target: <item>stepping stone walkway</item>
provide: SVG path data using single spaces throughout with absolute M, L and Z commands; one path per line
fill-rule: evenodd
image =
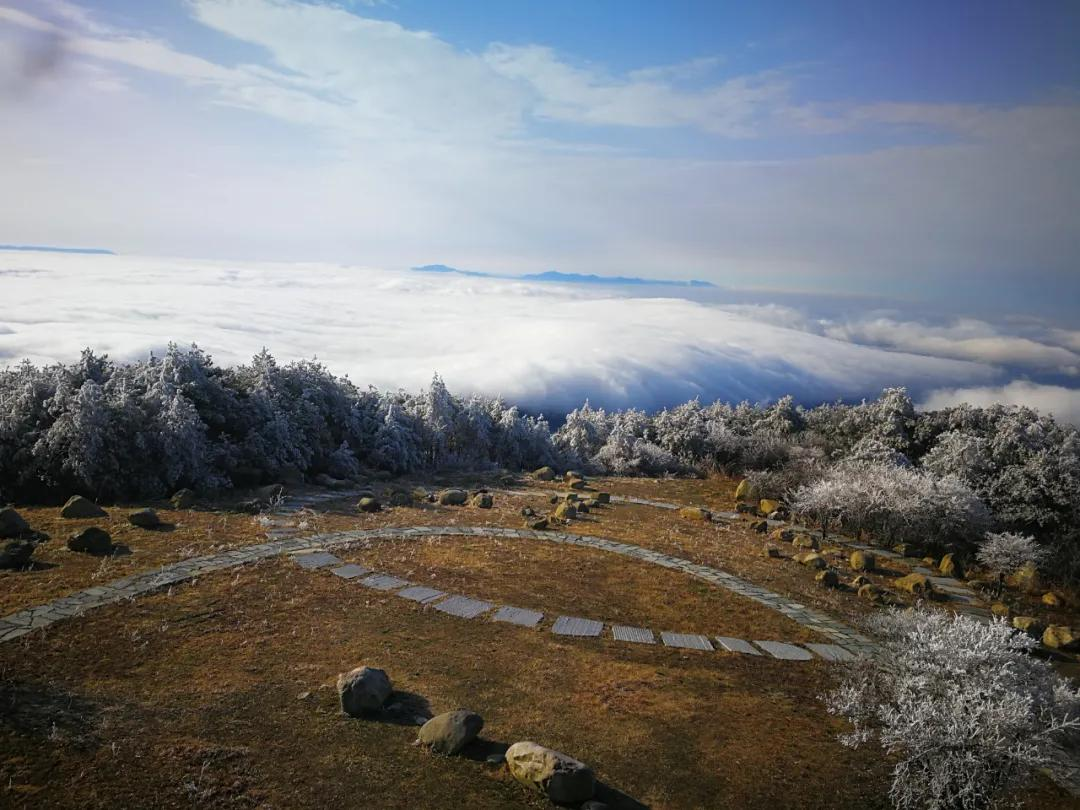
M 626 626 L 615 625 L 612 629 L 613 638 L 618 641 L 645 644 L 656 644 L 654 634 L 650 629 Z
M 555 622 L 551 632 L 560 635 L 583 637 L 599 637 L 603 628 L 602 622 L 578 617 L 560 616 Z
M 323 552 L 316 552 L 312 553 L 308 553 L 293 555 L 294 561 L 303 568 L 308 569 L 314 569 L 331 565 L 340 565 L 343 561 L 332 554 Z
M 721 648 L 726 651 L 757 656 L 761 656 L 762 652 L 746 641 L 737 638 L 718 636 L 716 639 Z
M 775 658 L 783 660 L 812 660 L 812 654 L 801 648 L 792 644 L 774 641 L 764 641 L 756 640 L 753 642 Z
M 408 582 L 399 578 L 390 575 L 380 574 L 372 574 L 364 579 L 360 580 L 360 584 L 366 587 L 382 591 L 395 591 L 401 589 L 410 584 Z
M 351 579 L 371 573 L 370 569 L 354 564 L 348 564 L 331 570 L 331 573 L 343 579 Z
M 468 619 L 474 618 L 488 612 L 494 607 L 493 603 L 473 599 L 464 596 L 456 595 L 434 605 L 435 609 L 448 614 Z
M 541 612 L 509 606 L 501 606 L 492 617 L 493 621 L 503 622 L 526 627 L 536 627 L 544 617 Z
M 712 652 L 714 648 L 707 637 L 703 635 L 675 633 L 666 631 L 661 633 L 661 639 L 665 646 L 688 649 L 692 649 Z
M 410 586 L 397 592 L 397 596 L 423 604 L 435 601 L 444 596 L 446 596 L 446 592 L 423 586 Z

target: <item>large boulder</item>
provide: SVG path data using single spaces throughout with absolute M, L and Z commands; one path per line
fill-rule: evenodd
M 438 715 L 430 719 L 420 728 L 419 739 L 421 743 L 430 747 L 433 752 L 448 755 L 457 754 L 478 736 L 484 725 L 483 718 L 478 714 L 465 710 L 458 710 Z
M 472 505 L 477 508 L 486 509 L 491 509 L 493 506 L 493 496 L 489 493 L 479 493 L 472 498 Z
M 820 544 L 816 538 L 808 534 L 797 534 L 792 542 L 795 548 L 810 549 L 815 551 L 820 549 Z
M 912 573 L 894 580 L 894 585 L 899 589 L 916 596 L 932 597 L 933 593 L 933 589 L 931 581 L 925 575 L 917 573 Z
M 131 524 L 141 528 L 153 529 L 158 527 L 162 524 L 155 510 L 149 508 L 145 508 L 134 511 L 128 515 L 128 519 Z
M 948 553 L 943 556 L 939 564 L 939 570 L 942 576 L 951 577 L 959 579 L 963 578 L 964 574 L 961 566 L 952 553 Z
M 564 520 L 571 520 L 577 518 L 578 512 L 576 506 L 572 503 L 564 501 L 557 505 L 554 512 L 555 517 Z
M 796 532 L 792 529 L 788 527 L 781 527 L 772 531 L 769 536 L 773 541 L 792 543 L 796 536 Z
M 193 508 L 196 503 L 196 493 L 192 490 L 187 488 L 183 488 L 174 493 L 170 500 L 173 507 L 178 510 L 185 510 Z
M 749 479 L 743 479 L 736 488 L 735 495 L 736 500 L 740 502 L 752 502 L 758 500 L 758 491 L 756 486 L 751 483 Z
M 107 512 L 95 503 L 80 495 L 73 495 L 65 504 L 61 509 L 60 516 L 67 519 L 77 519 L 98 518 L 107 517 Z
M 525 522 L 525 527 L 532 530 L 536 530 L 540 531 L 548 529 L 549 525 L 548 517 L 529 517 Z
M 17 570 L 26 568 L 30 564 L 32 554 L 38 544 L 36 540 L 28 539 L 10 539 L 0 544 L 0 569 L 10 569 Z
M 853 570 L 860 571 L 873 571 L 876 566 L 876 558 L 873 553 L 859 550 L 855 550 L 851 555 L 849 561 L 850 566 Z
M 585 480 L 580 478 L 571 479 L 566 482 L 569 488 L 575 490 L 584 490 L 587 485 Z
M 384 670 L 372 667 L 364 666 L 338 675 L 337 684 L 341 708 L 344 713 L 355 717 L 380 710 L 393 691 L 391 681 Z
M 577 471 L 571 470 L 567 470 L 563 476 L 564 482 L 568 483 L 573 480 L 584 480 L 583 474 Z
M 1069 627 L 1061 625 L 1050 625 L 1045 630 L 1042 636 L 1042 643 L 1047 647 L 1054 649 L 1071 652 L 1080 650 L 1080 635 L 1077 634 Z
M 711 520 L 711 514 L 708 510 L 698 507 L 687 506 L 679 508 L 678 512 L 679 516 L 684 520 L 699 521 L 707 522 Z
M 403 507 L 410 506 L 413 501 L 413 493 L 405 489 L 395 488 L 388 493 L 387 500 L 390 505 L 396 507 Z M 426 491 L 424 496 L 426 499 Z
M 21 539 L 32 533 L 29 525 L 14 508 L 8 507 L 0 508 L 0 539 Z
M 840 584 L 839 576 L 835 570 L 830 568 L 823 569 L 815 576 L 815 580 L 819 586 L 829 588 L 838 588 Z
M 828 566 L 828 562 L 822 555 L 813 552 L 796 555 L 795 560 L 801 564 L 817 570 L 825 570 Z
M 467 503 L 468 499 L 468 494 L 465 490 L 452 488 L 441 490 L 437 496 L 437 502 L 442 505 L 463 505 Z
M 114 549 L 110 534 L 106 531 L 97 527 L 88 527 L 72 535 L 67 542 L 68 549 L 75 552 L 94 554 L 108 554 Z
M 534 471 L 533 476 L 536 480 L 545 481 L 552 481 L 556 476 L 555 470 L 549 466 L 544 466 Z
M 589 767 L 567 755 L 528 741 L 514 743 L 506 750 L 505 757 L 509 772 L 519 783 L 543 792 L 549 800 L 557 804 L 579 804 L 592 798 L 596 787 L 595 776 Z

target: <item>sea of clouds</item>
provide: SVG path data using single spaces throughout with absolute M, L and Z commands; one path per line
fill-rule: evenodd
M 746 301 L 747 296 L 714 291 L 696 300 L 693 293 L 540 283 L 323 264 L 285 264 L 19 252 L 0 253 L 0 368 L 27 358 L 38 364 L 74 360 L 85 346 L 123 361 L 161 352 L 168 342 L 196 343 L 224 365 L 244 362 L 265 346 L 281 361 L 315 357 L 359 385 L 416 390 L 438 371 L 454 392 L 498 395 L 533 410 L 558 415 L 588 399 L 597 406 L 653 409 L 691 399 L 765 402 L 790 393 L 804 404 L 875 396 L 885 386 L 905 385 L 916 399 L 934 407 L 961 401 L 1026 403 L 1080 424 L 1080 392 L 1068 383 L 1080 370 L 1080 333 L 1029 323 L 1008 330 L 971 318 L 932 325 L 895 311 L 848 306 L 851 315 L 822 317 L 801 306 Z

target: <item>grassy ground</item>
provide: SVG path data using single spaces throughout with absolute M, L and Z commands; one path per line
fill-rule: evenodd
M 656 809 L 885 807 L 889 765 L 874 748 L 850 750 L 835 742 L 844 725 L 825 713 L 818 698 L 836 671 L 829 666 L 564 638 L 491 622 L 462 620 L 277 559 L 214 574 L 133 602 L 106 607 L 0 647 L 0 806 L 47 808 L 513 808 L 549 806 L 481 758 L 438 758 L 410 745 L 416 729 L 390 722 L 356 720 L 339 715 L 333 683 L 337 673 L 363 663 L 386 668 L 396 684 L 397 702 L 438 712 L 465 706 L 483 714 L 491 747 L 530 738 L 591 763 L 604 783 Z M 794 640 L 813 636 L 765 607 L 662 569 L 604 553 L 540 542 L 473 537 L 371 543 L 339 555 L 445 589 L 544 610 L 668 629 Z M 63 539 L 78 523 L 58 520 L 55 509 L 19 509 L 32 525 L 55 536 L 38 554 L 54 567 L 0 575 L 3 613 L 91 584 L 220 547 L 264 540 L 251 516 L 221 512 L 163 512 L 173 531 L 147 532 L 127 526 L 120 508 L 106 526 L 134 552 L 106 563 L 61 549 Z M 871 608 L 850 594 L 820 591 L 802 566 L 763 557 L 761 536 L 744 529 L 691 523 L 658 509 L 614 505 L 573 524 L 573 531 L 625 540 L 724 568 L 837 615 L 855 617 Z M 394 525 L 521 525 L 520 507 L 549 508 L 544 494 L 522 498 L 497 495 L 495 510 L 424 506 L 359 516 L 347 501 L 328 513 L 299 516 L 310 532 Z M 721 507 L 730 506 L 731 481 L 648 482 L 610 480 L 601 485 L 612 492 Z M 1045 779 L 1023 794 L 1027 807 L 1064 808 L 1074 805 Z

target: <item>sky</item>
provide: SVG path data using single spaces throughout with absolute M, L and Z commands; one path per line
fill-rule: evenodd
M 305 289 L 319 289 L 317 274 L 384 272 L 414 284 L 408 268 L 432 263 L 509 276 L 549 271 L 711 281 L 721 290 L 695 298 L 576 292 L 584 308 L 635 335 L 650 299 L 674 319 L 700 308 L 715 335 L 765 326 L 820 338 L 842 355 L 853 345 L 887 355 L 896 380 L 940 397 L 1040 398 L 1064 413 L 1076 387 L 1080 292 L 1080 9 L 1075 2 L 633 2 L 301 2 L 297 0 L 0 0 L 0 243 L 105 247 L 143 263 L 37 265 L 0 256 L 0 286 L 30 305 L 47 289 L 12 281 L 29 268 L 70 278 L 74 267 L 95 267 L 96 287 L 80 287 L 84 316 L 99 315 L 164 266 L 199 275 L 230 261 L 239 278 L 254 268 L 306 268 Z M 0 321 L 0 356 L 52 356 L 10 321 Z M 993 373 L 933 378 L 914 372 L 910 357 L 981 365 Z M 731 378 L 732 356 L 684 370 L 711 392 Z M 852 396 L 879 379 L 806 386 L 793 380 L 809 396 Z M 79 330 L 75 311 L 53 354 L 67 355 L 99 337 Z M 188 336 L 157 334 L 142 325 L 141 338 L 114 346 L 128 352 Z M 493 281 L 473 281 L 474 288 L 526 290 L 546 301 L 553 289 Z M 666 327 L 687 342 L 700 331 L 693 317 Z M 749 384 L 746 389 L 776 397 L 782 376 Z M 642 404 L 657 403 L 660 376 L 638 389 Z M 622 337 L 608 333 L 604 351 L 627 351 Z M 471 317 L 502 324 L 500 310 L 485 309 Z M 458 289 L 460 278 L 425 281 Z

